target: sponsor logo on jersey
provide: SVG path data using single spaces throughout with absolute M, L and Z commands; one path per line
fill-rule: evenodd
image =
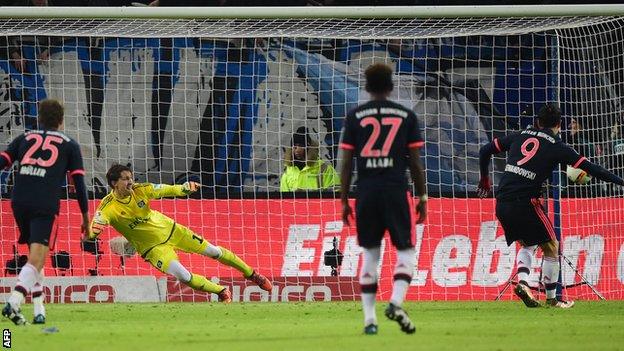
M 130 229 L 135 229 L 139 224 L 148 222 L 150 218 L 148 217 L 145 218 L 137 217 L 128 225 Z

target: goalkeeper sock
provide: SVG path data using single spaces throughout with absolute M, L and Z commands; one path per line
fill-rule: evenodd
M 546 295 L 547 299 L 552 299 L 556 297 L 556 291 L 559 274 L 560 267 L 559 262 L 557 258 L 553 257 L 544 256 L 543 260 L 542 273 L 543 281 L 546 291 Z
M 224 264 L 234 268 L 243 273 L 244 277 L 250 277 L 253 273 L 253 269 L 248 265 L 241 259 L 231 251 L 223 247 L 219 247 L 222 253 L 220 257 L 215 258 L 220 262 Z
M 361 299 L 364 317 L 365 326 L 371 324 L 377 324 L 376 312 L 375 311 L 376 295 L 378 287 L 377 280 L 377 268 L 380 256 L 380 247 L 375 248 L 364 248 L 363 253 L 363 258 L 362 267 L 360 273 L 359 282 L 361 286 Z
M 192 274 L 191 279 L 187 284 L 190 287 L 196 290 L 217 294 L 222 291 L 224 287 L 209 280 L 205 277 L 201 275 L 197 274 Z
M 27 262 L 22 268 L 18 277 L 17 283 L 12 294 L 11 295 L 8 300 L 11 306 L 15 309 L 19 309 L 22 302 L 28 294 L 32 289 L 36 282 L 38 275 L 39 275 L 37 269 L 31 264 Z
M 523 247 L 519 250 L 516 260 L 517 268 L 518 281 L 523 281 L 526 283 L 528 283 L 530 275 L 530 271 L 532 266 L 532 259 L 538 245 L 533 246 Z
M 415 249 L 408 249 L 406 250 L 397 250 L 397 261 L 394 272 L 394 277 L 393 290 L 390 302 L 397 306 L 401 307 L 412 279 L 415 260 Z

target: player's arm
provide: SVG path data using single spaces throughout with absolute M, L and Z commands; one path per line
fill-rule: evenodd
M 81 233 L 88 238 L 92 236 L 89 216 L 87 191 L 84 179 L 85 173 L 83 165 L 83 161 L 80 148 L 76 142 L 72 140 L 70 143 L 68 168 L 69 174 L 73 181 L 75 188 L 77 200 L 78 201 L 82 216 Z
M 84 179 L 84 170 L 75 170 L 70 172 L 74 185 L 77 199 L 82 216 L 81 232 L 84 233 L 85 237 L 89 237 L 92 236 L 91 231 L 90 221 L 88 207 L 88 199 L 86 185 Z
M 582 169 L 592 176 L 596 178 L 604 181 L 609 182 L 622 186 L 624 186 L 624 179 L 609 171 L 603 167 L 597 164 L 591 162 L 586 159 L 577 167 Z
M 9 145 L 6 150 L 0 153 L 0 170 L 11 166 L 15 160 L 17 155 L 19 144 L 21 139 L 23 139 L 23 135 L 14 139 Z
M 353 166 L 353 159 L 355 150 L 356 130 L 354 123 L 355 117 L 351 110 L 345 119 L 339 146 L 342 151 L 342 157 L 340 171 L 340 185 L 342 209 L 342 219 L 345 224 L 349 226 L 350 225 L 349 218 L 353 216 L 351 207 L 349 204 L 349 194 L 352 176 Z
M 409 165 L 411 177 L 416 189 L 417 195 L 419 197 L 419 201 L 416 207 L 416 210 L 419 216 L 417 223 L 422 223 L 425 221 L 427 214 L 426 204 L 428 200 L 424 171 L 420 158 L 420 148 L 425 145 L 424 139 L 421 136 L 420 130 L 418 126 L 416 115 L 411 112 L 408 122 L 408 134 L 407 145 L 409 152 Z
M 201 185 L 196 182 L 188 181 L 182 184 L 171 185 L 165 184 L 137 184 L 134 188 L 142 188 L 145 192 L 148 197 L 152 199 L 157 199 L 165 197 L 175 197 L 186 196 L 199 190 Z
M 417 223 L 423 223 L 426 218 L 426 204 L 428 200 L 425 181 L 424 170 L 421 163 L 420 158 L 420 152 L 418 147 L 410 147 L 409 150 L 410 155 L 409 164 L 411 177 L 416 189 L 417 194 L 419 198 L 419 202 L 417 206 L 417 210 L 419 214 L 419 219 L 418 217 Z
M 489 166 L 492 155 L 508 151 L 516 134 L 511 134 L 501 138 L 495 138 L 490 142 L 481 147 L 479 153 L 480 181 L 477 190 L 478 196 L 482 198 L 487 196 L 491 189 L 491 182 L 489 178 Z
M 563 158 L 562 162 L 570 165 L 575 168 L 579 168 L 585 171 L 589 174 L 597 179 L 623 186 L 624 186 L 624 180 L 620 177 L 597 164 L 590 162 L 586 157 L 582 156 L 570 147 L 566 145 L 563 150 Z
M 99 236 L 105 227 L 109 222 L 107 211 L 105 210 L 105 206 L 108 205 L 108 201 L 103 200 L 100 204 L 91 222 L 90 227 L 90 231 L 89 236 L 85 236 L 85 239 L 93 240 Z
M 13 161 L 8 154 L 7 155 L 6 151 L 0 153 L 0 169 L 3 169 L 12 165 Z
M 352 210 L 349 204 L 349 194 L 352 175 L 353 167 L 353 162 L 354 150 L 349 148 L 345 148 L 343 144 L 341 144 L 342 152 L 340 179 L 341 202 L 343 207 L 342 216 L 343 221 L 346 225 L 350 225 L 349 218 L 352 217 Z

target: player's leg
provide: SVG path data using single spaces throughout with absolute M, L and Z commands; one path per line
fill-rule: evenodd
M 519 241 L 521 247 L 517 255 L 516 259 L 518 282 L 519 284 L 523 284 L 527 286 L 530 278 L 530 274 L 534 255 L 536 251 L 538 246 L 536 245 L 527 246 L 523 241 Z
M 34 286 L 31 292 L 32 296 L 32 301 L 34 309 L 33 312 L 33 324 L 44 324 L 46 319 L 46 313 L 44 303 L 43 285 L 44 273 L 43 269 L 39 272 L 37 281 Z
M 543 255 L 542 274 L 542 281 L 546 290 L 546 305 L 561 308 L 569 308 L 574 305 L 574 301 L 559 301 L 556 296 L 556 291 L 558 283 L 560 269 L 559 254 L 559 244 L 556 238 L 554 228 L 552 224 L 546 215 L 543 207 L 539 199 L 532 199 L 533 208 L 540 225 L 532 232 L 533 237 L 523 240 L 527 245 L 538 244 L 542 250 Z
M 30 249 L 31 253 L 30 255 L 31 259 L 37 256 L 37 260 L 32 262 L 35 267 L 39 268 L 35 284 L 31 290 L 33 306 L 33 324 L 44 324 L 46 319 L 46 314 L 43 299 L 44 301 L 43 291 L 44 269 L 45 259 L 49 251 L 49 247 L 54 245 L 56 239 L 57 229 L 57 224 L 56 220 L 57 216 L 42 216 L 34 219 L 31 223 L 31 230 L 32 232 Z M 37 250 L 42 248 L 42 252 L 37 255 L 33 254 L 33 249 Z
M 16 324 L 25 324 L 25 319 L 21 312 L 21 305 L 25 298 L 33 289 L 38 281 L 41 281 L 40 272 L 43 268 L 47 254 L 49 250 L 48 246 L 53 228 L 54 228 L 55 216 L 33 212 L 27 213 L 21 209 L 14 207 L 14 213 L 20 232 L 20 238 L 19 243 L 29 243 L 29 256 L 28 261 L 22 268 L 18 276 L 16 285 L 5 306 L 2 312 L 4 316 L 10 319 Z
M 167 269 L 167 273 L 176 277 L 177 279 L 195 290 L 211 293 L 216 293 L 219 297 L 219 301 L 226 303 L 232 302 L 230 290 L 209 280 L 205 276 L 190 273 L 178 260 L 173 260 L 169 262 Z
M 393 244 L 397 250 L 397 261 L 394 269 L 393 282 L 393 292 L 388 306 L 385 311 L 385 315 L 390 319 L 398 322 L 403 332 L 410 334 L 415 332 L 415 327 L 408 315 L 401 307 L 412 279 L 415 261 L 414 241 L 414 222 L 412 218 L 413 209 L 411 195 L 404 191 L 398 190 L 384 192 L 383 196 L 385 205 L 382 213 L 385 219 L 391 238 Z
M 557 299 L 556 294 L 560 269 L 560 266 L 558 250 L 559 250 L 558 241 L 552 240 L 539 245 L 543 253 L 542 276 L 542 280 L 546 290 L 546 302 L 547 306 L 562 308 L 568 308 L 573 307 L 574 303 L 573 301 L 561 301 Z
M 514 289 L 514 294 L 520 298 L 526 306 L 530 308 L 539 307 L 539 302 L 533 295 L 528 285 L 528 278 L 532 261 L 532 257 L 531 248 L 536 245 L 533 243 L 527 245 L 524 239 L 529 238 L 530 242 L 534 240 L 533 232 L 540 231 L 543 226 L 537 217 L 532 205 L 528 199 L 526 200 L 497 201 L 496 206 L 496 215 L 504 230 L 507 243 L 509 245 L 515 244 L 516 241 L 520 242 L 523 247 L 518 254 L 517 258 L 519 282 Z
M 167 244 L 162 244 L 151 249 L 146 256 L 146 260 L 152 264 L 156 268 L 162 272 L 175 277 L 181 282 L 195 290 L 211 293 L 219 294 L 219 300 L 227 303 L 231 302 L 231 295 L 228 289 L 207 279 L 203 275 L 191 273 L 180 263 L 173 247 Z
M 379 213 L 377 203 L 378 201 L 376 192 L 371 192 L 359 191 L 357 195 L 356 208 L 356 223 L 358 242 L 363 249 L 362 258 L 362 264 L 359 275 L 359 281 L 361 289 L 361 300 L 364 317 L 364 334 L 377 334 L 378 328 L 378 324 L 375 309 L 376 299 L 376 295 L 378 288 L 378 275 L 377 270 L 380 258 L 380 247 L 385 229 L 382 219 L 378 217 Z
M 528 284 L 534 255 L 538 245 L 527 246 L 523 241 L 519 241 L 521 247 L 517 255 L 516 259 L 518 282 L 513 292 L 524 302 L 526 306 L 531 308 L 535 307 L 539 307 L 539 303 L 532 293 Z
M 239 257 L 231 251 L 223 247 L 213 245 L 203 238 L 184 226 L 176 224 L 176 229 L 172 237 L 172 241 L 177 249 L 187 252 L 200 254 L 212 258 L 241 272 L 245 278 L 254 282 L 264 290 L 268 291 L 272 291 L 272 283 L 265 277 L 257 272 Z

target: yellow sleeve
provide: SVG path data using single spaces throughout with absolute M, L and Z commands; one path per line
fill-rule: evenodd
M 165 197 L 187 196 L 190 192 L 188 183 L 187 182 L 181 185 L 155 184 L 149 183 L 145 183 L 137 184 L 133 186 L 133 190 L 143 193 L 146 198 L 151 199 L 157 199 Z
M 340 178 L 333 166 L 329 163 L 325 163 L 327 164 L 327 166 L 322 176 L 323 181 L 322 184 L 322 188 L 329 188 L 340 185 Z
M 280 192 L 287 192 L 292 191 L 294 190 L 290 188 L 288 180 L 289 181 L 291 177 L 290 175 L 289 168 L 288 166 L 285 171 L 282 175 L 280 181 Z

